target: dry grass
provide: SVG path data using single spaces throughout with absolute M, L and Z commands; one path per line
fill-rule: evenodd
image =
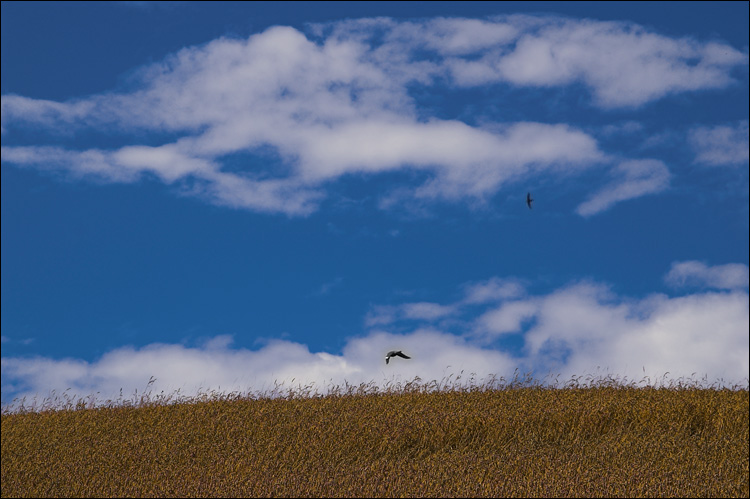
M 638 387 L 607 380 L 583 384 L 575 379 L 555 389 L 527 380 L 465 386 L 416 381 L 379 390 L 373 385 L 338 387 L 321 396 L 308 387 L 266 394 L 206 394 L 192 398 L 146 396 L 97 404 L 90 398 L 43 406 L 32 411 L 20 404 L 2 414 L 2 496 L 226 496 L 346 496 L 514 497 L 519 496 L 683 496 L 748 497 L 748 388 L 729 389 L 680 384 L 658 388 Z

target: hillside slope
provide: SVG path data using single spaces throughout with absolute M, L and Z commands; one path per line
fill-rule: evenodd
M 2 414 L 2 496 L 225 496 L 434 496 L 508 497 L 521 496 L 748 496 L 748 390 L 619 388 L 615 387 L 548 389 L 526 387 L 513 389 L 434 392 L 410 391 L 388 394 L 264 399 L 210 400 L 202 402 Z

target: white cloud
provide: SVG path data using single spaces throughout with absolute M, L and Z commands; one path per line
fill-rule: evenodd
M 526 300 L 520 300 L 518 301 L 509 301 L 504 303 L 498 307 L 490 310 L 479 317 L 476 322 L 475 331 L 477 335 L 489 337 L 494 340 L 499 336 L 505 334 L 522 332 L 522 328 L 523 322 L 534 317 L 538 311 L 538 303 Z
M 625 136 L 637 133 L 643 131 L 644 127 L 642 123 L 637 121 L 630 120 L 603 126 L 599 129 L 599 133 L 604 137 L 621 136 Z
M 484 333 L 490 339 L 506 333 L 522 333 L 525 341 L 523 362 L 539 371 L 561 373 L 563 378 L 596 373 L 597 369 L 636 381 L 645 375 L 654 381 L 667 372 L 669 378 L 691 377 L 695 373 L 699 378 L 706 376 L 711 382 L 723 377 L 728 382 L 745 382 L 749 374 L 749 353 L 747 337 L 749 311 L 747 292 L 737 291 L 730 293 L 702 293 L 676 298 L 654 295 L 638 300 L 626 299 L 613 295 L 605 286 L 583 283 L 564 288 L 544 296 L 509 302 L 488 311 L 478 319 L 475 331 Z
M 442 305 L 430 302 L 411 302 L 398 305 L 373 305 L 367 314 L 364 322 L 366 327 L 370 327 L 386 325 L 403 320 L 418 320 L 431 322 L 454 315 L 458 310 L 458 305 Z
M 726 44 L 714 41 L 705 43 L 689 38 L 672 38 L 654 33 L 633 23 L 580 20 L 550 16 L 511 15 L 482 20 L 459 18 L 439 18 L 416 22 L 399 22 L 386 18 L 350 20 L 314 26 L 314 34 L 340 40 L 354 39 L 373 44 L 371 59 L 405 80 L 422 81 L 449 76 L 458 86 L 476 86 L 500 83 L 522 86 L 549 87 L 583 83 L 594 94 L 594 103 L 602 108 L 636 107 L 671 94 L 697 90 L 723 88 L 733 83 L 731 69 L 748 64 L 748 55 Z
M 482 281 L 467 283 L 462 286 L 463 298 L 455 303 L 444 305 L 432 302 L 409 302 L 396 305 L 373 305 L 366 315 L 364 323 L 366 327 L 382 326 L 405 320 L 420 320 L 425 322 L 434 323 L 443 319 L 455 317 L 465 312 L 467 308 L 519 297 L 525 295 L 525 288 L 520 280 L 513 278 L 503 279 L 495 277 Z
M 428 302 L 416 302 L 402 305 L 402 312 L 405 319 L 418 319 L 430 321 L 452 315 L 455 311 L 455 307 L 442 305 Z
M 464 288 L 465 296 L 462 303 L 469 304 L 478 304 L 515 298 L 525 294 L 525 289 L 522 283 L 516 279 L 503 279 L 494 277 L 485 281 L 468 284 Z
M 732 83 L 731 68 L 747 64 L 747 55 L 725 44 L 664 37 L 634 25 L 550 17 L 512 16 L 484 20 L 439 18 L 417 22 L 401 22 L 385 18 L 345 21 L 311 27 L 311 38 L 291 27 L 277 26 L 244 39 L 221 38 L 199 47 L 187 47 L 161 62 L 144 67 L 128 83 L 129 92 L 109 92 L 61 103 L 14 95 L 2 95 L 2 161 L 39 168 L 58 168 L 80 176 L 93 175 L 112 182 L 132 182 L 149 172 L 186 195 L 200 195 L 211 202 L 239 208 L 301 216 L 312 214 L 326 194 L 326 184 L 348 175 L 373 175 L 389 171 L 419 170 L 419 185 L 408 183 L 383 194 L 382 207 L 401 200 L 484 200 L 512 182 L 538 174 L 570 175 L 608 159 L 591 136 L 569 125 L 520 122 L 494 126 L 486 116 L 481 127 L 450 119 L 435 119 L 433 109 L 419 108 L 409 89 L 466 85 L 561 86 L 583 81 L 600 107 L 637 106 L 675 92 L 724 87 Z M 625 182 L 586 203 L 585 213 L 600 211 L 613 202 L 661 189 L 653 166 L 649 178 L 631 179 L 634 166 L 626 169 Z M 68 138 L 69 147 L 12 145 L 13 131 L 25 127 Z M 74 131 L 84 129 L 117 136 L 125 146 L 111 150 L 77 149 Z M 143 131 L 171 138 L 158 145 L 143 143 Z M 261 154 L 269 148 L 279 155 L 281 166 L 269 166 Z M 239 154 L 247 159 L 228 167 L 229 160 Z
M 55 360 L 44 358 L 2 358 L 3 395 L 11 392 L 18 397 L 27 397 L 27 404 L 36 396 L 39 402 L 54 390 L 58 396 L 68 390 L 68 395 L 82 397 L 95 394 L 98 400 L 117 399 L 121 390 L 126 400 L 136 391 L 143 393 L 152 377 L 156 380 L 148 387 L 155 396 L 163 391 L 168 395 L 176 393 L 187 396 L 214 391 L 268 393 L 280 384 L 284 389 L 311 386 L 323 393 L 332 385 L 375 383 L 383 389 L 388 383 L 412 381 L 418 375 L 425 381 L 442 380 L 451 374 L 474 373 L 477 378 L 488 377 L 498 372 L 513 372 L 513 362 L 506 354 L 473 346 L 461 338 L 429 329 L 419 329 L 407 335 L 394 335 L 383 331 L 349 341 L 340 355 L 311 351 L 305 346 L 291 341 L 272 341 L 258 350 L 232 349 L 225 336 L 217 337 L 201 347 L 189 347 L 171 344 L 152 344 L 140 348 L 124 347 L 110 351 L 94 362 L 71 359 Z M 385 353 L 394 348 L 401 349 L 411 355 L 409 362 L 384 364 Z
M 390 306 L 390 317 L 365 335 L 349 338 L 340 353 L 311 352 L 307 346 L 291 341 L 272 340 L 256 350 L 232 347 L 232 337 L 223 334 L 194 347 L 176 344 L 150 344 L 140 348 L 122 347 L 108 352 L 96 360 L 2 357 L 2 391 L 5 404 L 14 396 L 38 397 L 39 402 L 53 390 L 59 395 L 70 388 L 68 394 L 83 397 L 96 393 L 100 402 L 123 393 L 126 399 L 137 389 L 141 394 L 152 377 L 157 379 L 150 387 L 153 393 L 193 395 L 199 392 L 268 392 L 280 383 L 285 388 L 312 386 L 322 392 L 332 385 L 371 383 L 382 388 L 393 382 L 408 382 L 418 376 L 423 382 L 440 381 L 463 374 L 464 382 L 473 374 L 477 380 L 512 376 L 515 369 L 541 376 L 560 373 L 562 380 L 576 376 L 608 374 L 637 383 L 646 375 L 653 384 L 662 379 L 705 378 L 711 383 L 722 378 L 727 385 L 747 383 L 750 367 L 750 350 L 747 340 L 750 314 L 747 290 L 747 265 L 744 270 L 744 287 L 722 292 L 703 292 L 671 298 L 659 293 L 636 299 L 616 295 L 603 283 L 576 282 L 544 295 L 532 296 L 490 293 L 492 300 L 472 300 L 473 291 L 454 303 L 443 304 L 420 302 Z M 523 337 L 523 348 L 514 354 L 505 351 L 501 340 L 506 333 Z M 384 354 L 391 349 L 401 349 L 413 358 L 385 365 Z M 720 275 L 726 266 L 699 270 L 701 274 Z M 433 325 L 448 316 L 463 319 L 449 324 Z M 486 289 L 501 281 L 496 278 L 485 282 Z M 388 330 L 395 328 L 409 331 L 398 335 Z M 464 285 L 463 290 L 479 290 L 476 285 Z M 728 287 L 725 276 L 718 279 L 722 287 Z M 454 325 L 459 331 L 443 329 Z
M 711 382 L 723 378 L 728 382 L 745 382 L 748 377 L 750 350 L 747 343 L 748 318 L 747 267 L 741 263 L 702 269 L 701 279 L 712 282 L 711 286 L 733 291 L 699 293 L 673 298 L 658 294 L 636 299 L 615 295 L 607 285 L 590 282 L 574 283 L 545 295 L 534 296 L 519 292 L 500 297 L 493 293 L 480 293 L 481 300 L 474 300 L 474 290 L 492 289 L 502 279 L 492 278 L 482 285 L 464 286 L 469 292 L 459 301 L 441 306 L 453 310 L 454 322 L 440 324 L 478 345 L 493 345 L 501 350 L 503 338 L 512 334 L 523 338 L 523 348 L 515 359 L 517 368 L 543 375 L 549 372 L 561 373 L 564 378 L 596 373 L 599 368 L 609 373 L 635 382 L 648 375 L 653 382 L 668 372 L 671 379 L 706 376 Z M 387 324 L 400 328 L 403 317 L 393 314 Z M 425 317 L 424 324 L 433 323 L 432 318 Z M 478 312 L 475 307 L 484 304 Z
M 113 162 L 112 153 L 94 149 L 83 151 L 72 151 L 53 146 L 23 146 L 19 147 L 1 146 L 0 151 L 2 161 L 12 163 L 18 166 L 27 166 L 47 170 L 63 170 L 75 177 L 94 177 L 113 182 L 120 182 L 124 183 L 135 182 L 139 177 L 140 172 L 134 168 L 124 167 Z
M 631 160 L 620 163 L 613 171 L 615 179 L 578 207 L 575 211 L 580 215 L 586 217 L 602 212 L 610 208 L 616 203 L 646 195 L 661 192 L 669 186 L 670 173 L 666 165 L 662 161 L 651 159 Z
M 696 153 L 696 163 L 714 166 L 747 166 L 750 156 L 750 145 L 748 120 L 744 120 L 734 124 L 709 127 L 694 127 L 689 134 L 689 141 Z
M 707 293 L 675 298 L 654 297 L 653 312 L 639 320 L 630 320 L 630 327 L 616 338 L 606 338 L 605 343 L 605 355 L 596 359 L 605 362 L 614 372 L 626 372 L 633 378 L 638 372 L 638 363 L 646 367 L 648 374 L 652 376 L 668 372 L 675 377 L 682 376 L 689 377 L 694 371 L 700 376 L 706 375 L 710 378 L 741 381 L 747 379 L 749 370 L 747 332 L 749 326 L 748 315 L 748 296 L 746 292 L 736 292 L 731 294 Z M 569 372 L 595 360 L 583 354 L 578 354 L 568 365 Z
M 674 288 L 689 287 L 706 287 L 718 289 L 747 289 L 750 284 L 750 280 L 748 266 L 743 264 L 730 264 L 710 266 L 698 261 L 673 262 L 671 269 L 665 277 L 665 282 Z
M 674 39 L 651 32 L 637 25 L 621 22 L 606 22 L 590 20 L 576 20 L 553 17 L 509 16 L 496 18 L 494 23 L 484 23 L 482 39 L 488 39 L 487 33 L 494 31 L 496 43 L 484 45 L 479 58 L 475 51 L 467 51 L 468 57 L 459 57 L 460 51 L 445 62 L 456 84 L 468 86 L 507 83 L 519 86 L 554 87 L 581 82 L 591 90 L 595 104 L 603 108 L 636 107 L 671 94 L 704 89 L 724 88 L 734 81 L 730 74 L 732 67 L 747 65 L 748 55 L 725 44 L 714 42 L 702 43 L 688 38 Z M 467 21 L 456 20 L 453 27 L 467 36 L 475 27 Z M 449 53 L 447 40 L 443 45 L 443 53 Z
M 142 146 L 129 146 L 121 148 L 112 154 L 113 162 L 124 169 L 132 169 L 136 171 L 153 171 L 156 175 L 160 176 L 165 183 L 170 183 L 189 175 L 201 176 L 201 172 L 210 172 L 213 168 L 210 162 L 199 158 L 192 158 L 180 152 L 174 144 L 169 144 L 158 147 Z
M 71 101 L 63 103 L 41 99 L 35 99 L 9 94 L 3 95 L 0 101 L 0 119 L 3 135 L 7 132 L 6 125 L 10 123 L 34 125 L 42 127 L 55 127 L 70 126 L 75 124 L 80 126 L 89 115 L 96 110 L 96 101 Z

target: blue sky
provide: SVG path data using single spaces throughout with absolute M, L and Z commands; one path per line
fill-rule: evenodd
M 70 390 L 80 396 L 141 390 L 153 376 L 156 390 L 262 390 L 277 382 L 326 384 L 440 379 L 463 372 L 481 378 L 524 372 L 570 376 L 602 372 L 629 379 L 692 376 L 745 384 L 748 377 L 748 6 L 747 2 L 383 2 L 107 2 L 2 2 L 2 399 Z M 404 349 L 413 359 L 382 360 L 389 349 Z M 524 202 L 528 191 L 535 200 L 530 210 Z

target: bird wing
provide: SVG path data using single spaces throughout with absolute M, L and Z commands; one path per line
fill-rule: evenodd
M 406 359 L 410 359 L 411 357 L 408 356 L 399 351 L 398 353 L 397 351 L 395 355 L 397 355 L 401 357 Z

